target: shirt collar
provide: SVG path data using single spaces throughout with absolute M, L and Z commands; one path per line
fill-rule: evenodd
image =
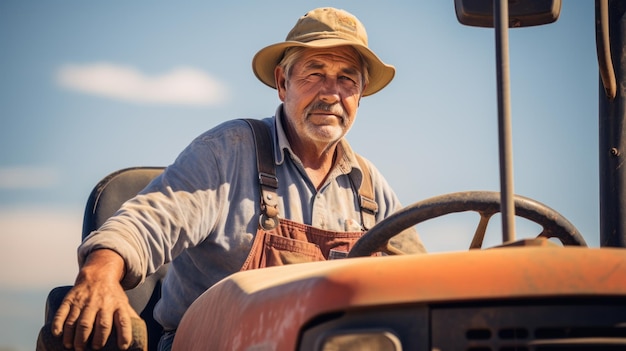
M 275 150 L 275 160 L 277 165 L 281 165 L 284 161 L 285 155 L 284 150 L 288 150 L 291 154 L 292 152 L 291 147 L 285 133 L 282 121 L 283 117 L 283 105 L 281 104 L 277 109 L 275 115 L 274 121 L 277 138 L 278 146 Z

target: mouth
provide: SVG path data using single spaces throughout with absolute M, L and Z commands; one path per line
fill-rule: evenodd
M 310 110 L 309 115 L 320 115 L 335 116 L 339 118 L 343 117 L 341 116 L 343 115 L 339 114 L 329 111 L 321 111 L 317 110 L 319 111 L 311 111 Z
M 313 116 L 325 118 L 334 118 L 338 119 L 341 124 L 344 120 L 344 116 L 340 114 L 334 113 L 330 111 L 311 111 L 307 114 L 310 116 Z

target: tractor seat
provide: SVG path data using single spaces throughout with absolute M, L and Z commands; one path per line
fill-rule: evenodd
M 102 224 L 118 210 L 125 201 L 133 197 L 144 188 L 155 178 L 163 172 L 164 167 L 134 167 L 116 171 L 103 178 L 93 189 L 88 199 L 84 214 L 82 233 L 82 240 L 93 231 L 98 229 Z M 153 309 L 161 294 L 161 285 L 167 271 L 168 265 L 165 265 L 152 275 L 148 276 L 142 284 L 126 292 L 131 305 L 144 321 L 147 332 L 147 339 L 141 324 L 137 325 L 133 321 L 133 334 L 134 340 L 130 350 L 156 350 L 163 328 L 153 317 Z M 45 312 L 45 324 L 40 331 L 37 343 L 37 351 L 51 351 L 64 350 L 61 338 L 53 338 L 50 328 L 55 314 L 63 299 L 72 286 L 62 286 L 52 289 L 47 298 Z M 103 350 L 117 350 L 115 334 L 112 334 Z

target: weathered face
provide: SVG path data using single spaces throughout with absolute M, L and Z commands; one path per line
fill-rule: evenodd
M 360 59 L 357 53 L 351 47 L 337 47 L 326 49 L 306 49 L 294 64 L 288 77 L 281 67 L 276 69 L 277 86 L 280 98 L 283 102 L 286 115 L 290 139 L 298 138 L 303 144 L 313 143 L 320 147 L 325 147 L 336 142 L 346 134 L 354 122 L 362 92 L 364 88 Z

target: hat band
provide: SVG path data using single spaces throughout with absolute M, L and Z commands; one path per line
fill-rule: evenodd
M 344 40 L 350 42 L 346 45 L 357 44 L 367 46 L 367 43 L 348 33 L 338 32 L 316 32 L 314 33 L 309 33 L 292 38 L 287 38 L 287 41 L 293 41 L 305 43 L 309 43 L 318 40 L 335 39 L 339 39 Z

